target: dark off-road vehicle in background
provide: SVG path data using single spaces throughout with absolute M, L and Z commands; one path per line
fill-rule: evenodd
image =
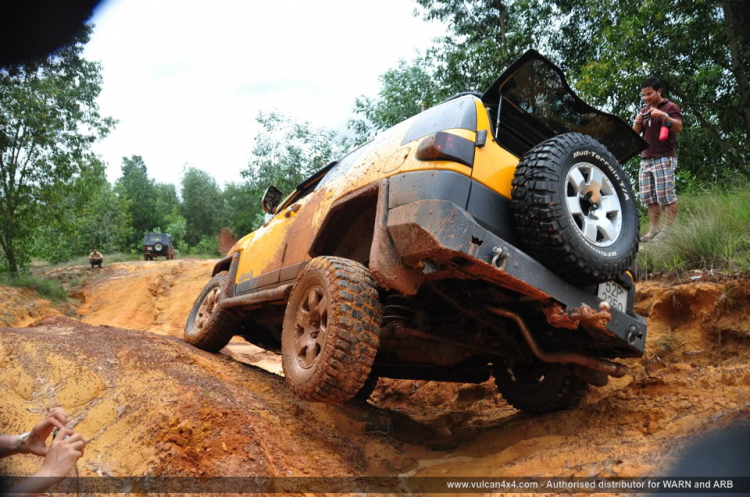
M 144 235 L 143 248 L 143 256 L 145 261 L 154 260 L 155 257 L 162 256 L 167 260 L 174 259 L 174 243 L 173 239 L 169 234 L 163 233 L 149 233 Z
M 281 352 L 287 385 L 303 399 L 325 402 L 341 402 L 358 395 L 366 398 L 378 377 L 481 383 L 494 376 L 498 391 L 515 407 L 535 413 L 577 406 L 588 385 L 605 385 L 609 376 L 622 377 L 628 369 L 611 359 L 642 356 L 646 335 L 646 321 L 633 312 L 635 289 L 632 275 L 638 244 L 638 219 L 633 191 L 619 163 L 633 157 L 648 145 L 621 119 L 588 106 L 573 93 L 559 68 L 533 50 L 511 65 L 485 93 L 462 93 L 395 126 L 316 173 L 281 201 L 281 193 L 271 186 L 263 199 L 263 208 L 272 215 L 263 227 L 241 239 L 214 268 L 213 277 L 197 298 L 186 324 L 184 339 L 207 351 L 220 351 L 235 334 L 265 348 Z

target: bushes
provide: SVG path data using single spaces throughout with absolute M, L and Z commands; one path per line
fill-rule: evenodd
M 51 279 L 47 279 L 27 274 L 22 274 L 15 278 L 11 277 L 8 273 L 0 274 L 0 284 L 7 286 L 18 287 L 22 288 L 27 287 L 34 288 L 40 296 L 58 302 L 65 302 L 68 298 L 68 294 L 63 288 L 58 280 Z
M 680 211 L 673 226 L 655 241 L 642 246 L 638 259 L 640 269 L 649 272 L 678 272 L 694 269 L 733 271 L 742 271 L 750 269 L 750 186 L 744 185 L 729 189 L 714 188 L 680 195 Z M 648 221 L 644 219 L 641 226 L 648 227 Z

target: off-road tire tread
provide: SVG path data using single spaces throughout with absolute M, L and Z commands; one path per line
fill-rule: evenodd
M 532 148 L 517 166 L 512 184 L 512 201 L 513 223 L 522 245 L 529 254 L 567 281 L 582 286 L 611 280 L 629 269 L 635 260 L 638 249 L 638 236 L 634 238 L 633 245 L 618 263 L 591 259 L 583 248 L 585 242 L 573 231 L 564 228 L 571 223 L 564 208 L 565 200 L 559 196 L 559 185 L 566 180 L 566 171 L 561 171 L 558 165 L 574 146 L 590 146 L 614 165 L 619 163 L 606 148 L 590 136 L 579 133 L 566 133 L 547 140 Z M 635 202 L 633 193 L 626 181 L 627 193 Z M 639 220 L 635 214 L 635 233 L 637 233 Z
M 517 409 L 530 414 L 538 414 L 571 409 L 577 407 L 583 398 L 588 388 L 588 383 L 576 377 L 572 367 L 558 364 L 553 366 L 555 374 L 546 376 L 539 384 L 530 387 L 522 382 L 517 382 L 513 380 L 504 365 L 500 365 L 493 368 L 493 374 L 497 390 L 507 402 Z
M 213 313 L 203 332 L 194 336 L 187 335 L 188 328 L 194 320 L 196 314 L 204 297 L 217 283 L 222 290 L 222 292 L 225 287 L 227 276 L 226 272 L 215 275 L 204 288 L 194 303 L 185 328 L 184 340 L 194 346 L 198 348 L 209 352 L 216 353 L 223 349 L 229 342 L 233 336 L 239 325 L 239 319 L 234 315 L 230 314 L 226 311 L 219 310 Z
M 319 271 L 327 282 L 331 298 L 329 305 L 327 335 L 325 346 L 315 372 L 304 384 L 293 383 L 287 374 L 287 385 L 298 396 L 304 400 L 316 402 L 335 403 L 350 400 L 362 389 L 370 373 L 379 347 L 382 312 L 376 284 L 369 270 L 360 263 L 340 257 L 324 256 L 313 259 L 298 277 L 297 284 L 309 271 Z M 287 313 L 297 311 L 288 306 Z M 286 374 L 286 364 L 282 361 L 283 366 Z

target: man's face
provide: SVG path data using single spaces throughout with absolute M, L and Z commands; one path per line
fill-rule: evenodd
M 642 89 L 641 88 L 641 93 L 643 101 L 648 105 L 654 107 L 662 100 L 661 94 L 662 90 L 655 90 L 651 87 L 647 87 Z

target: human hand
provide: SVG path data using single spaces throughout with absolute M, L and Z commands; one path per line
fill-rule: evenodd
M 29 453 L 41 456 L 45 456 L 48 450 L 46 444 L 47 439 L 54 428 L 60 429 L 64 429 L 68 419 L 64 411 L 60 408 L 55 408 L 50 411 L 49 415 L 37 424 L 31 431 L 29 435 L 22 444 L 21 451 L 24 453 Z
M 640 112 L 639 111 L 636 115 L 635 120 L 635 124 L 638 125 L 642 125 L 643 121 L 643 114 Z
M 36 476 L 55 479 L 55 484 L 66 478 L 79 458 L 83 455 L 86 442 L 81 435 L 64 427 L 59 430 L 57 435 L 50 445 L 41 468 Z
M 653 117 L 657 117 L 661 119 L 663 119 L 667 116 L 666 112 L 659 110 L 655 108 L 651 108 L 651 116 Z

